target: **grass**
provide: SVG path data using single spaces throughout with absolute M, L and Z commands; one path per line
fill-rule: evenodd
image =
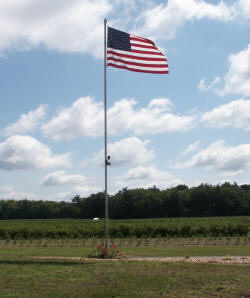
M 184 256 L 184 254 L 188 254 L 191 256 L 224 256 L 228 255 L 235 256 L 250 256 L 250 246 L 205 246 L 203 247 L 122 247 L 118 247 L 122 254 L 131 257 L 165 257 Z M 86 257 L 96 248 L 84 247 L 39 247 L 41 248 L 33 247 L 24 247 L 20 248 L 0 248 L 0 256 L 17 256 L 21 253 L 25 256 L 55 256 L 78 257 Z
M 104 240 L 92 237 L 88 239 L 4 239 L 0 240 L 0 297 L 92 297 L 146 297 L 250 297 L 250 266 L 236 265 L 226 265 L 158 262 L 148 261 L 130 261 L 125 259 L 116 261 L 77 260 L 57 259 L 40 259 L 31 257 L 38 256 L 85 257 L 92 252 Z M 191 256 L 250 256 L 250 236 L 243 237 L 201 237 L 179 238 L 124 238 L 110 239 L 110 243 L 117 245 L 122 254 L 131 257 L 166 257 L 183 256 L 187 253 Z M 14 230 L 24 226 L 28 228 L 40 229 L 82 229 L 86 226 L 91 226 L 93 229 L 104 222 L 95 223 L 89 220 L 39 220 L 19 221 L 0 221 L 0 228 Z M 149 223 L 155 224 L 162 223 L 176 224 L 187 223 L 192 225 L 221 223 L 225 224 L 228 222 L 250 224 L 250 217 L 233 217 L 235 218 L 163 219 L 111 221 L 111 225 L 121 224 L 142 225 Z
M 110 244 L 115 244 L 128 256 L 149 256 L 162 257 L 183 256 L 184 254 L 188 254 L 192 256 L 220 256 L 233 255 L 250 256 L 250 237 L 213 238 L 203 237 L 201 238 L 154 238 L 136 239 L 130 238 L 110 239 Z M 26 240 L 0 240 L 0 255 L 6 254 L 13 255 L 18 255 L 22 253 L 29 256 L 74 256 L 79 257 L 86 256 L 95 250 L 99 244 L 104 243 L 103 239 L 94 238 L 90 239 L 74 239 L 54 240 L 48 239 Z
M 103 298 L 108 297 L 207 297 L 250 297 L 250 285 L 249 281 L 250 271 L 250 266 L 213 265 L 209 264 L 162 263 L 154 262 L 122 261 L 111 262 L 107 261 L 100 262 L 95 261 L 41 260 L 0 255 L 0 297 L 99 297 Z
M 250 285 L 249 281 L 250 271 L 250 266 L 236 265 L 227 265 L 174 263 L 145 261 L 130 261 L 125 259 L 116 261 L 77 260 L 57 259 L 39 259 L 30 257 L 37 256 L 85 257 L 103 240 L 97 239 L 92 242 L 84 242 L 84 247 L 81 240 L 75 242 L 73 247 L 71 240 L 48 242 L 55 247 L 44 245 L 45 238 L 37 241 L 21 242 L 0 242 L 0 297 L 36 297 L 98 297 L 102 298 L 109 297 L 193 297 L 250 297 Z M 196 239 L 172 239 L 168 246 L 160 238 L 157 242 L 153 242 L 149 239 L 141 239 L 141 243 L 120 239 L 115 239 L 122 245 L 117 248 L 127 257 L 151 257 L 183 256 L 187 253 L 191 256 L 219 256 L 234 255 L 250 256 L 250 245 L 238 245 L 242 242 L 237 239 L 237 245 L 220 245 L 230 242 L 225 242 L 221 239 L 214 240 L 208 245 L 195 246 Z M 190 242 L 194 241 L 193 245 L 185 245 Z
M 218 246 L 205 246 L 203 247 L 171 247 L 167 248 L 161 247 L 147 247 L 143 248 L 133 247 L 124 249 L 126 256 L 157 257 L 168 257 L 183 256 L 188 253 L 190 256 L 224 256 L 228 255 L 235 256 L 250 256 L 250 246 L 236 246 L 232 247 Z

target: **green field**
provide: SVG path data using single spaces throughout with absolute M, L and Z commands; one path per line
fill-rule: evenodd
M 169 263 L 165 262 L 139 261 L 101 261 L 92 260 L 88 261 L 64 260 L 52 260 L 32 259 L 25 256 L 21 258 L 13 255 L 8 255 L 0 254 L 0 297 L 98 297 L 102 298 L 107 297 L 211 297 L 250 297 L 250 285 L 249 281 L 250 271 L 250 266 L 242 266 L 203 264 Z
M 220 237 L 247 236 L 250 231 L 250 216 L 242 216 L 240 217 L 221 217 L 199 218 L 173 218 L 125 220 L 110 220 L 109 225 L 110 237 L 116 238 L 133 237 L 137 238 L 160 237 L 166 238 L 173 237 L 203 237 Z M 69 238 L 74 239 L 96 237 L 104 237 L 105 229 L 105 225 L 104 220 L 97 221 L 87 220 L 62 219 L 58 220 L 0 220 L 0 239 L 40 239 L 44 238 L 51 239 L 60 239 Z
M 95 222 L 88 220 L 16 220 L 0 221 L 0 297 L 136 297 L 250 297 L 250 266 L 244 265 L 217 265 L 213 264 L 173 263 L 150 261 L 130 261 L 130 257 L 171 257 L 188 255 L 193 256 L 250 256 L 250 235 L 244 235 L 224 236 L 219 233 L 215 236 L 210 233 L 179 237 L 181 229 L 189 227 L 193 230 L 203 227 L 213 227 L 217 232 L 225 228 L 243 225 L 249 229 L 250 223 L 250 217 L 222 217 L 220 218 L 184 218 L 110 221 L 110 230 L 138 231 L 137 235 L 120 235 L 110 238 L 110 244 L 116 244 L 124 258 L 116 261 L 100 261 L 92 259 L 86 260 L 81 259 L 90 255 L 103 240 L 102 233 L 104 226 L 104 221 Z M 163 236 L 154 232 L 165 227 L 170 228 L 178 234 Z M 80 257 L 80 260 L 70 259 L 41 259 L 37 257 Z
M 126 257 L 174 257 L 183 256 L 188 253 L 191 256 L 225 256 L 229 255 L 234 256 L 250 256 L 250 245 L 247 246 L 218 246 L 186 247 L 152 247 L 154 246 L 146 247 L 119 247 L 120 252 Z M 48 256 L 71 257 L 86 257 L 97 248 L 95 247 L 10 247 L 0 247 L 0 256 L 11 256 L 16 257 L 21 254 L 28 257 L 39 256 Z

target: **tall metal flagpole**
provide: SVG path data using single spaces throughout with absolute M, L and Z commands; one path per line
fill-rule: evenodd
M 107 25 L 107 21 L 108 20 L 104 19 L 104 133 L 105 153 L 104 159 L 105 167 L 105 248 L 109 248 L 109 237 L 108 218 L 108 194 L 107 187 L 108 189 L 107 176 L 107 165 L 108 167 L 107 158 L 107 109 L 107 83 L 106 68 L 107 70 L 106 59 L 107 54 L 106 50 L 107 46 L 106 37 Z

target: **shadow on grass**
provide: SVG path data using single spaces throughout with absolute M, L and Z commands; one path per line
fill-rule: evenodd
M 78 266 L 91 266 L 96 264 L 98 262 L 94 261 L 88 261 L 88 262 L 81 260 L 70 261 L 68 260 L 51 260 L 46 259 L 42 260 L 36 259 L 13 259 L 11 260 L 0 260 L 0 265 L 47 265 L 45 266 L 50 265 L 69 266 L 73 266 L 71 265 Z

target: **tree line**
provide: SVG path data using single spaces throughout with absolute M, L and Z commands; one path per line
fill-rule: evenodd
M 202 184 L 196 187 L 190 187 L 183 185 L 163 190 L 154 187 L 147 189 L 140 188 L 136 189 L 129 189 L 125 188 L 117 192 L 115 195 L 109 196 L 109 219 L 143 218 L 180 217 L 199 217 L 222 216 L 235 216 L 250 215 L 250 185 L 239 185 L 226 182 L 226 183 L 216 185 Z M 91 218 L 95 217 L 104 218 L 105 214 L 105 196 L 103 191 L 83 198 L 76 196 L 69 202 L 44 201 L 24 200 L 0 200 L 0 219 L 34 219 L 75 218 Z

